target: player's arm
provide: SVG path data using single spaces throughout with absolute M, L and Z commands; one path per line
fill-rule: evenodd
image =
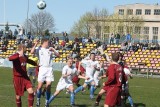
M 52 47 L 50 47 L 49 50 L 54 52 L 54 56 L 55 54 L 58 58 L 60 56 L 58 52 Z
M 100 64 L 96 64 L 98 65 L 94 66 L 94 68 L 96 71 L 100 71 Z
M 12 54 L 9 58 L 8 57 L 9 61 L 13 61 L 19 58 L 19 54 L 17 53 L 13 55 Z
M 89 79 L 89 77 L 81 76 L 83 75 L 78 75 L 78 79 L 79 78 L 87 80 Z
M 35 50 L 39 41 L 37 40 L 31 50 L 31 54 L 34 54 L 35 52 Z
M 32 65 L 37 66 L 37 63 L 34 61 L 30 59 L 27 59 L 27 63 L 31 64 Z

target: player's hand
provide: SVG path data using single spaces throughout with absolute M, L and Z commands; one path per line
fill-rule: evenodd
M 98 77 L 99 80 L 103 78 L 102 77 Z
M 104 81 L 103 86 L 105 86 L 105 82 Z
M 35 42 L 35 44 L 36 46 L 39 42 L 38 38 Z
M 82 70 L 78 69 L 78 73 L 82 72 L 80 71 Z

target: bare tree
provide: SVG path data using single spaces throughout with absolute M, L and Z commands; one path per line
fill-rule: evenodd
M 55 27 L 54 19 L 52 15 L 49 13 L 45 11 L 41 11 L 37 13 L 31 15 L 31 18 L 27 20 L 27 18 L 24 23 L 24 28 L 28 31 L 35 35 L 42 35 L 44 31 L 49 30 L 49 31 L 53 31 Z
M 81 17 L 80 18 L 78 22 L 77 22 L 75 26 L 74 24 L 71 30 L 72 35 L 74 31 L 74 34 L 78 34 L 80 37 L 81 36 L 83 36 L 81 35 L 79 35 L 79 33 L 78 32 L 80 31 L 84 33 L 82 33 L 83 35 L 84 36 L 88 36 L 87 37 L 91 36 L 91 29 L 94 28 L 96 32 L 96 37 L 99 38 L 100 38 L 101 33 L 101 29 L 102 23 L 98 20 L 102 20 L 102 19 L 104 20 L 108 15 L 108 13 L 106 9 L 105 9 L 100 10 L 96 8 L 91 12 L 87 12 Z M 90 21 L 93 20 L 95 21 Z

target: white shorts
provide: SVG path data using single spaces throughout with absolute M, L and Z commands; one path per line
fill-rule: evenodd
M 38 80 L 38 81 L 42 82 L 47 81 L 51 81 L 49 82 L 54 81 L 54 78 L 53 71 L 52 67 L 41 67 L 43 66 L 39 67 Z
M 63 81 L 59 81 L 56 88 L 56 91 L 60 91 L 68 88 L 72 85 L 74 84 L 70 83 L 67 83 Z
M 99 81 L 98 77 L 96 77 L 98 78 L 94 77 L 95 86 L 99 86 Z
M 93 83 L 94 79 L 92 78 L 88 79 L 90 80 L 85 80 L 86 85 L 87 84 L 91 84 L 92 81 Z

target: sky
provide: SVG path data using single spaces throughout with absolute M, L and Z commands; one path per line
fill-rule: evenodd
M 121 5 L 139 3 L 150 4 L 154 4 L 159 3 L 160 5 L 160 1 L 158 0 L 43 0 L 46 2 L 47 6 L 44 10 L 52 14 L 54 18 L 56 26 L 56 32 L 61 32 L 65 31 L 69 32 L 72 27 L 74 24 L 74 22 L 78 21 L 80 17 L 81 16 L 86 13 L 86 12 L 91 11 L 95 8 L 102 9 L 102 8 L 106 8 L 109 12 L 111 15 L 114 11 L 114 6 Z M 28 0 L 0 0 L 0 23 L 4 23 L 5 20 L 5 22 L 21 24 L 23 25 L 24 21 L 27 17 L 27 6 Z M 31 15 L 40 11 L 37 7 L 37 3 L 41 0 L 29 0 L 29 19 Z M 5 6 L 4 4 L 5 2 Z

